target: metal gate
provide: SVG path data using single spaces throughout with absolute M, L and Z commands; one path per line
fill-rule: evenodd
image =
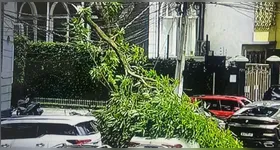
M 264 92 L 270 87 L 270 68 L 268 64 L 262 64 L 252 63 L 248 63 L 250 64 L 246 64 L 245 81 L 245 96 L 250 99 L 254 101 L 258 101 L 262 99 L 263 97 Z

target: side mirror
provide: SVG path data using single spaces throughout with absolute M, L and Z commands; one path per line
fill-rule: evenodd
M 234 109 L 234 113 L 235 112 L 239 110 L 240 108 L 238 107 L 234 107 L 233 111 Z

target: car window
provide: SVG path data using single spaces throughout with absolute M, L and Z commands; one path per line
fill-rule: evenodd
M 278 108 L 274 107 L 273 107 L 258 106 L 254 107 L 246 107 L 235 113 L 237 114 L 234 115 L 245 116 L 255 116 L 266 117 L 270 117 L 274 115 L 278 112 Z
M 43 124 L 39 124 L 39 134 L 42 135 L 50 134 L 57 135 L 77 135 L 78 133 L 75 127 L 73 126 L 72 126 L 65 124 L 57 124 L 45 123 Z
M 277 113 L 274 114 L 278 114 L 273 118 L 277 118 L 277 120 L 280 120 L 280 112 L 279 109 Z
M 226 111 L 234 111 L 235 106 L 236 107 L 239 107 L 239 105 L 237 101 L 225 100 L 221 100 L 221 110 Z
M 207 109 L 212 110 L 220 110 L 220 105 L 219 100 L 203 100 L 204 107 Z
M 1 138 L 4 139 L 21 139 L 30 138 L 34 138 L 38 137 L 37 130 L 38 132 L 38 128 L 37 124 L 27 123 L 15 123 L 11 124 L 7 124 L 1 125 Z
M 273 86 L 272 91 L 278 92 L 276 93 L 280 93 L 280 87 L 274 87 Z
M 100 131 L 98 131 L 96 123 L 93 121 L 87 121 L 89 122 L 85 122 L 77 124 L 76 126 L 78 129 L 82 134 L 83 135 L 89 135 L 98 133 Z
M 243 99 L 241 100 L 244 105 L 246 105 L 251 103 L 250 100 Z

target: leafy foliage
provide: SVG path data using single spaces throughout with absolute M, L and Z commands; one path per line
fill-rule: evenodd
M 14 70 L 14 79 L 15 79 L 14 83 L 17 84 L 24 84 L 25 70 L 26 55 L 27 55 L 26 51 L 28 43 L 28 39 L 25 37 L 21 36 L 17 36 L 16 38 L 15 36 L 15 50 L 14 63 L 15 61 Z
M 102 100 L 106 100 L 108 97 L 108 92 L 104 86 L 99 82 L 97 80 L 93 80 L 89 72 L 91 70 L 93 62 L 86 51 L 78 51 L 77 48 L 65 43 L 41 42 L 35 42 L 29 41 L 24 37 L 18 35 L 15 39 L 15 70 L 14 72 L 16 81 L 13 83 L 15 84 L 24 86 L 30 90 L 34 95 L 42 97 L 65 98 L 84 98 Z
M 185 94 L 181 97 L 175 94 L 174 90 L 178 82 L 166 76 L 159 75 L 153 70 L 145 70 L 142 65 L 147 64 L 143 49 L 135 45 L 131 45 L 125 41 L 123 37 L 124 31 L 121 29 L 116 29 L 109 33 L 104 32 L 91 18 L 91 7 L 79 9 L 79 16 L 74 19 L 73 25 L 76 31 L 86 32 L 86 29 L 80 26 L 81 18 L 85 18 L 85 22 L 94 30 L 100 38 L 100 44 L 93 44 L 84 37 L 81 38 L 74 43 L 81 50 L 87 51 L 93 60 L 94 64 L 91 73 L 94 78 L 99 80 L 111 90 L 111 96 L 109 104 L 105 110 L 95 115 L 98 119 L 104 142 L 114 147 L 126 147 L 131 138 L 136 135 L 140 135 L 153 138 L 160 137 L 164 137 L 171 138 L 176 137 L 185 139 L 186 141 L 195 140 L 203 148 L 238 148 L 242 147 L 242 143 L 232 137 L 231 132 L 219 129 L 216 122 L 205 116 L 196 113 L 197 105 L 190 102 L 190 100 Z

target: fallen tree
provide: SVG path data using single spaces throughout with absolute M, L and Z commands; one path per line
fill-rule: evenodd
M 136 45 L 131 45 L 125 41 L 123 37 L 124 31 L 122 28 L 115 28 L 108 33 L 102 30 L 97 23 L 91 19 L 93 3 L 91 7 L 79 8 L 78 17 L 73 19 L 73 27 L 76 33 L 77 40 L 74 44 L 81 50 L 87 51 L 93 60 L 94 64 L 91 73 L 92 77 L 101 81 L 110 89 L 111 93 L 110 101 L 107 107 L 100 113 L 96 114 L 101 132 L 103 136 L 103 142 L 110 145 L 115 148 L 121 148 L 126 147 L 133 136 L 138 135 L 154 138 L 160 137 L 185 139 L 187 141 L 195 141 L 199 144 L 201 148 L 242 148 L 242 143 L 231 136 L 230 131 L 219 129 L 216 122 L 211 119 L 197 113 L 198 105 L 192 103 L 187 95 L 180 97 L 174 93 L 174 89 L 178 85 L 177 81 L 167 76 L 158 75 L 154 70 L 146 70 L 142 67 L 146 62 L 146 58 L 144 54 L 144 50 L 140 47 Z M 99 43 L 87 40 L 87 36 L 89 31 L 84 24 L 88 24 L 92 30 L 96 32 L 100 39 Z M 118 7 L 122 6 L 117 3 L 106 3 L 105 11 L 117 13 Z M 113 13 L 107 13 L 112 15 Z M 118 71 L 120 68 L 122 71 Z

